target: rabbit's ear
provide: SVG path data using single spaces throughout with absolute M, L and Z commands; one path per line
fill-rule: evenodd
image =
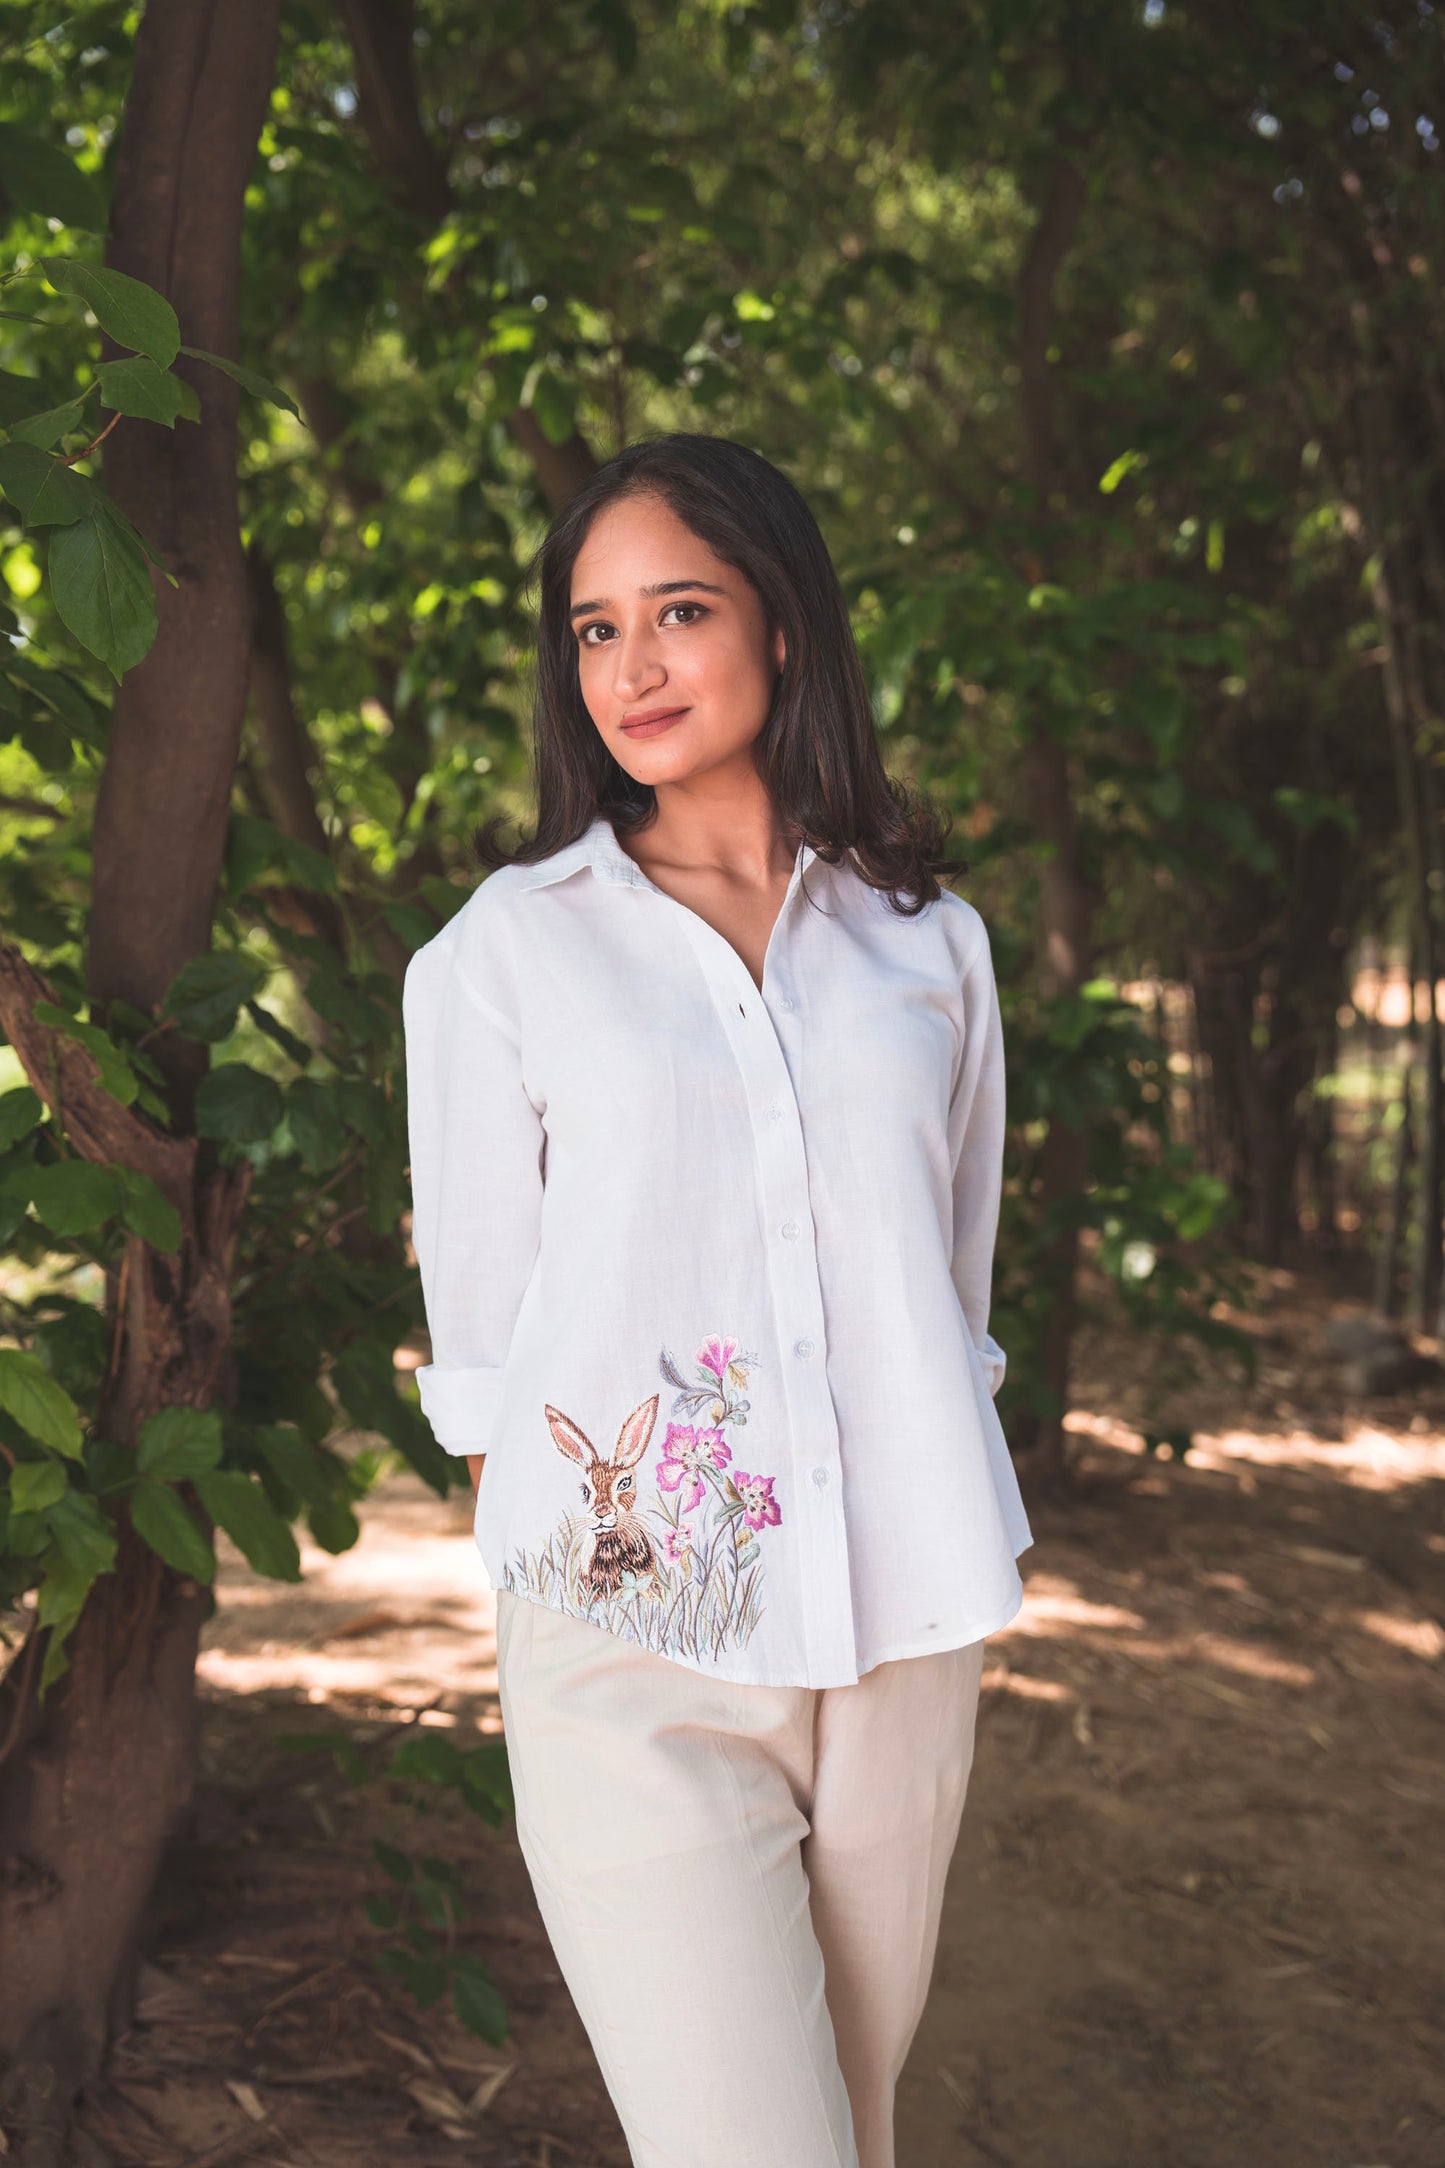
M 549 1404 L 545 1404 L 544 1412 L 555 1443 L 559 1452 L 579 1466 L 589 1468 L 597 1462 L 598 1456 L 594 1447 L 581 1428 L 562 1412 Z
M 654 1394 L 631 1413 L 622 1426 L 613 1460 L 614 1467 L 633 1467 L 641 1458 L 646 1449 L 656 1420 L 661 1394 Z

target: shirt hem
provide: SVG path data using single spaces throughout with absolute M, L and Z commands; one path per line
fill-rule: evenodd
M 1000 1631 L 1018 1615 L 1023 1605 L 1025 1592 L 1021 1582 L 1018 1591 L 1002 1611 L 990 1617 L 986 1623 L 961 1629 L 948 1628 L 942 1636 L 886 1648 L 858 1672 L 860 1679 L 880 1664 L 967 1646 Z
M 855 1678 L 802 1679 L 770 1673 L 748 1672 L 715 1664 L 704 1665 L 674 1652 L 648 1648 L 644 1643 L 561 1605 L 547 1604 L 542 1598 L 493 1582 L 493 1587 L 521 1602 L 529 1602 L 582 1624 L 618 1643 L 700 1675 L 739 1686 L 756 1685 L 777 1689 L 817 1691 L 855 1684 L 882 1663 L 966 1646 L 1004 1628 L 1022 1609 L 1025 1591 L 1021 1582 L 1003 1609 L 990 1615 L 984 1623 L 945 1628 L 940 1636 L 925 1641 L 889 1647 L 859 1666 Z

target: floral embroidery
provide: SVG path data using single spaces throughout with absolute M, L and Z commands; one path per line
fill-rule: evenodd
M 685 1512 L 693 1512 L 704 1495 L 706 1485 L 701 1465 L 706 1458 L 716 1469 L 723 1469 L 731 1458 L 731 1450 L 723 1441 L 721 1430 L 715 1428 L 696 1430 L 692 1427 L 668 1423 L 657 1481 L 664 1490 L 676 1491 L 685 1476 L 690 1477 L 690 1489 L 680 1508 Z
M 760 1531 L 782 1522 L 773 1477 L 736 1470 L 724 1429 L 746 1426 L 751 1405 L 743 1394 L 758 1360 L 732 1338 L 712 1334 L 697 1348 L 691 1380 L 665 1347 L 658 1358 L 661 1376 L 674 1390 L 671 1416 L 660 1444 L 650 1502 L 640 1506 L 636 1484 L 657 1420 L 661 1394 L 656 1392 L 626 1416 L 610 1459 L 605 1459 L 571 1417 L 549 1404 L 543 1410 L 556 1450 L 581 1470 L 582 1511 L 568 1514 L 536 1554 L 519 1549 L 503 1574 L 506 1588 L 588 1618 L 652 1649 L 702 1662 L 749 1641 L 762 1615 Z
M 743 1516 L 749 1527 L 759 1529 L 766 1525 L 777 1525 L 781 1518 L 780 1509 L 773 1497 L 773 1478 L 750 1475 L 736 1470 L 732 1481 L 743 1503 Z

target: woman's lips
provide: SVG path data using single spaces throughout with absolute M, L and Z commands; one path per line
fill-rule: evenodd
M 625 721 L 620 727 L 630 738 L 648 738 L 662 733 L 679 721 L 690 711 L 686 707 L 672 709 L 650 711 L 632 721 Z

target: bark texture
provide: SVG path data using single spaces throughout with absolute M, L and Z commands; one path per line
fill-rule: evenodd
M 140 1930 L 159 1860 L 191 1793 L 195 1659 L 206 1596 L 122 1528 L 116 1567 L 98 1582 L 69 1640 L 69 1672 L 38 1700 L 45 1634 L 32 1634 L 0 1688 L 0 2117 L 24 2168 L 65 2162 L 70 2108 L 127 2009 Z M 130 418 L 106 440 L 103 482 L 177 575 L 177 589 L 155 575 L 159 637 L 118 689 L 96 817 L 88 985 L 97 1021 L 115 999 L 152 1014 L 177 971 L 209 947 L 246 687 L 250 607 L 237 523 L 234 384 L 206 364 L 180 362 L 202 400 L 202 421 L 171 430 Z M 210 1406 L 230 1395 L 230 1272 L 251 1169 L 223 1170 L 187 1130 L 205 1051 L 161 1033 L 151 1044 L 165 1073 L 173 1118 L 169 1131 L 101 1090 L 85 1050 L 35 1022 L 35 1003 L 54 994 L 16 949 L 0 943 L 0 1025 L 77 1154 L 149 1174 L 180 1215 L 181 1247 L 169 1256 L 131 1236 L 108 1289 L 113 1356 L 97 1419 L 102 1437 L 130 1446 L 148 1415 L 164 1405 Z M 236 355 L 242 204 L 274 73 L 279 0 L 150 0 L 140 24 L 116 173 L 107 263 L 155 286 L 176 307 L 185 344 Z

